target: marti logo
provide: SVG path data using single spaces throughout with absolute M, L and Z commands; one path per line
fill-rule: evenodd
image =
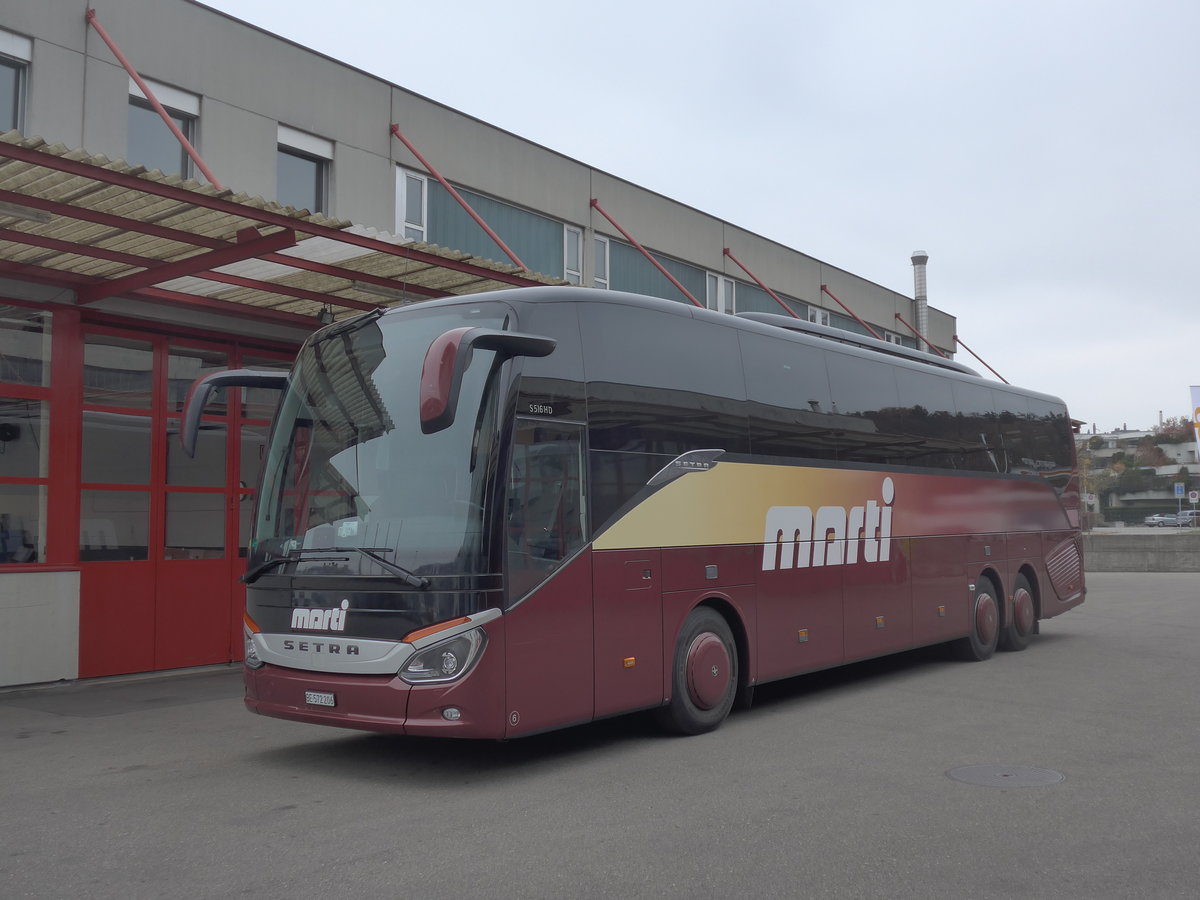
M 300 630 L 341 632 L 345 630 L 347 613 L 349 606 L 349 599 L 343 599 L 339 608 L 330 609 L 296 608 L 292 610 L 291 628 Z
M 865 563 L 886 562 L 890 557 L 892 510 L 895 490 L 892 478 L 884 478 L 880 494 L 882 502 L 868 500 L 865 505 L 846 508 L 838 506 L 823 506 L 814 511 L 808 506 L 777 506 L 769 508 L 766 515 L 762 571 L 784 569 L 857 564 L 860 560 Z

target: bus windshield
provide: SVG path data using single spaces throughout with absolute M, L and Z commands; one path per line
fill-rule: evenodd
M 490 570 L 486 545 L 484 513 L 496 419 L 494 396 L 494 351 L 477 350 L 464 374 L 454 425 L 432 434 L 421 433 L 418 406 L 422 360 L 431 341 L 448 330 L 466 325 L 503 329 L 509 325 L 508 307 L 492 302 L 377 316 L 362 324 L 320 334 L 301 349 L 268 447 L 248 569 L 287 575 L 290 562 L 296 575 L 387 575 L 401 568 L 414 576 L 483 574 Z M 337 549 L 364 551 L 320 555 Z

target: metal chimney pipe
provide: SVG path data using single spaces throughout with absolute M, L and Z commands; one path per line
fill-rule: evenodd
M 914 309 L 916 330 L 928 340 L 928 305 L 926 271 L 928 255 L 925 251 L 917 250 L 912 253 L 911 259 L 914 270 Z

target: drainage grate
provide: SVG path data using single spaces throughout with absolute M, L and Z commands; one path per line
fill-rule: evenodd
M 1040 787 L 1056 784 L 1065 780 L 1065 775 L 1055 770 L 1026 766 L 985 765 L 967 765 L 947 770 L 946 775 L 953 779 L 964 783 L 992 787 Z

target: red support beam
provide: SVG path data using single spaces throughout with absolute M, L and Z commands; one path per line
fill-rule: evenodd
M 605 211 L 596 198 L 591 198 L 590 205 L 595 209 L 630 243 L 694 305 L 704 309 L 706 305 L 700 302 L 663 266 L 631 235 Z
M 980 357 L 955 334 L 954 337 L 955 342 L 959 344 L 1001 381 L 1006 384 L 1010 383 L 997 372 Z
M 188 257 L 172 263 L 155 265 L 140 272 L 106 281 L 80 289 L 77 293 L 77 303 L 81 305 L 88 304 L 107 297 L 155 285 L 173 279 L 208 271 L 224 265 L 257 257 L 264 253 L 274 252 L 295 245 L 296 239 L 294 232 L 287 230 L 275 232 L 265 236 L 249 237 L 249 234 L 259 234 L 253 229 L 246 229 L 238 235 L 238 243 Z
M 182 133 L 169 114 L 155 96 L 149 87 L 98 21 L 94 9 L 89 8 L 86 12 L 86 20 L 97 33 L 142 92 L 152 107 L 162 119 L 197 167 L 213 186 L 219 190 L 224 189 L 203 161 L 194 147 Z
M 724 247 L 722 252 L 727 256 L 745 272 L 759 287 L 765 291 L 781 306 L 793 317 L 800 319 L 800 315 L 763 282 L 736 257 L 732 253 L 728 247 Z
M 519 286 L 540 285 L 544 283 L 522 275 L 499 271 L 421 251 L 356 233 L 262 209 L 250 207 L 224 197 L 148 179 L 24 147 L 0 142 L 0 157 L 6 157 L 101 182 L 129 188 L 182 203 L 240 216 L 248 220 L 247 224 L 273 225 L 327 238 L 373 251 L 385 253 L 482 278 Z M 20 199 L 12 201 L 35 208 L 43 208 L 34 198 L 16 194 Z M 189 234 L 194 244 L 197 239 Z
M 279 310 L 273 307 L 259 307 L 236 303 L 159 288 L 145 288 L 135 292 L 134 297 L 152 300 L 158 303 L 166 303 L 192 309 L 199 308 L 243 318 L 268 321 L 312 331 L 319 327 L 317 321 L 313 316 Z
M 879 340 L 884 340 L 873 328 L 858 316 L 828 289 L 827 285 L 823 284 L 820 287 L 821 291 L 830 297 L 849 315 L 859 324 L 866 329 L 874 337 Z
M 415 147 L 400 131 L 398 124 L 393 123 L 390 127 L 391 132 L 413 155 L 419 162 L 451 195 L 468 214 L 500 248 L 518 268 L 528 271 L 528 267 L 519 258 L 487 224 L 459 193 L 442 175 Z
M 900 313 L 896 313 L 895 317 L 911 331 L 915 337 L 916 337 L 935 353 L 943 358 L 947 358 L 944 353 L 927 339 L 920 332 L 904 319 Z
M 146 223 L 98 211 L 0 189 L 0 201 L 26 206 L 61 216 L 111 227 L 116 232 L 141 233 L 176 241 L 182 244 L 213 249 L 228 247 L 229 243 L 219 238 L 201 235 L 152 223 Z M 350 282 L 360 282 L 431 298 L 449 296 L 446 292 L 432 289 L 327 263 L 317 262 L 288 254 L 266 253 L 258 258 L 264 261 L 344 279 Z M 141 266 L 154 265 L 155 261 L 90 245 L 83 245 L 11 230 L 4 230 L 3 240 Z M 335 306 L 368 310 L 375 307 L 331 296 L 325 301 Z M 199 277 L 221 280 L 216 273 Z M 244 286 L 254 287 L 259 285 L 251 283 Z
M 283 312 L 271 307 L 259 307 L 157 288 L 144 288 L 132 293 L 132 297 L 149 299 L 189 308 L 204 308 L 247 319 L 274 321 L 295 327 L 314 329 L 313 317 L 295 313 Z M 36 283 L 61 287 L 65 285 L 83 287 L 100 282 L 75 273 L 36 266 L 0 260 L 0 274 L 19 278 Z

